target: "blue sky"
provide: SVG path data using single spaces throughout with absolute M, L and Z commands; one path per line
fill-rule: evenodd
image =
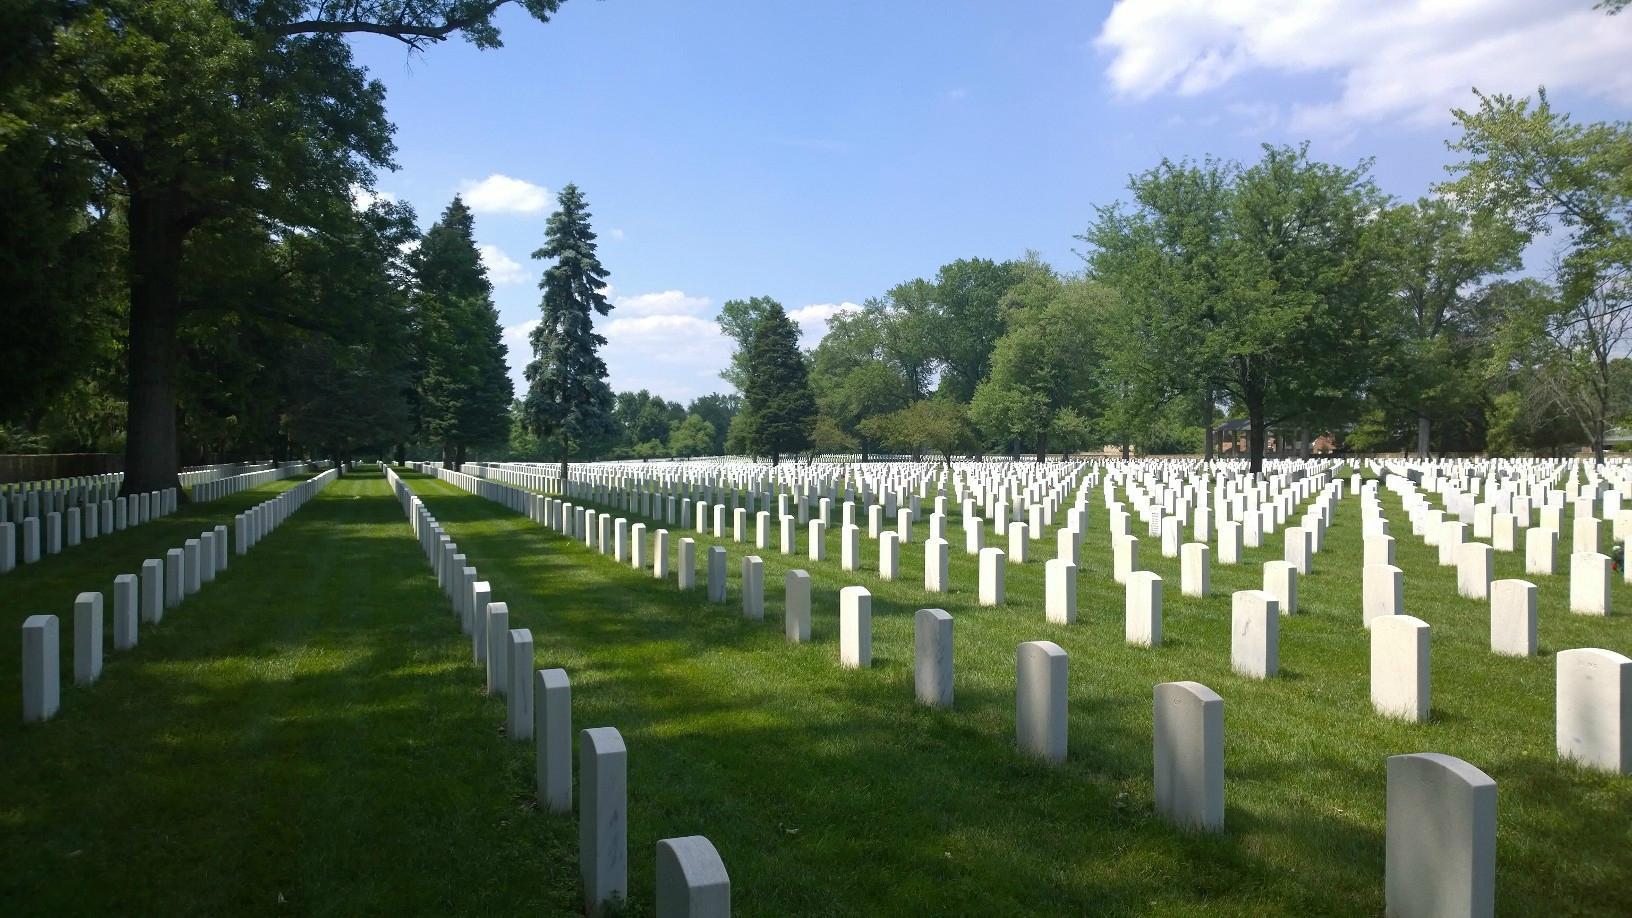
M 730 355 L 711 320 L 724 300 L 760 294 L 776 297 L 800 322 L 807 348 L 818 342 L 830 314 L 960 257 L 1015 258 L 1031 248 L 1062 270 L 1076 270 L 1075 240 L 1099 205 L 1121 197 L 1127 177 L 1169 155 L 1256 159 L 1259 144 L 1310 141 L 1315 156 L 1346 164 L 1373 156 L 1378 184 L 1400 198 L 1421 196 L 1444 174 L 1451 105 L 1471 103 L 1469 87 L 1526 94 L 1545 83 L 1555 104 L 1587 119 L 1627 119 L 1632 106 L 1632 13 L 1608 19 L 1587 0 L 1122 0 L 1118 2 L 664 2 L 660 0 L 570 0 L 548 25 L 511 10 L 499 17 L 506 47 L 482 52 L 457 39 L 411 58 L 391 39 L 357 36 L 358 57 L 387 87 L 401 170 L 379 176 L 377 191 L 413 203 L 427 227 L 457 191 L 472 205 L 518 381 L 527 358 L 526 323 L 537 318 L 539 263 L 531 259 L 560 186 L 576 181 L 590 202 L 617 309 L 599 321 L 614 389 L 647 389 L 679 401 L 727 388 L 715 375 Z

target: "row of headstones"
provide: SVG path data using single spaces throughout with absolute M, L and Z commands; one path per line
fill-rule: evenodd
M 531 630 L 510 627 L 507 603 L 493 601 L 490 583 L 483 581 L 425 505 L 388 466 L 383 469 L 464 632 L 472 638 L 472 660 L 485 671 L 485 693 L 506 698 L 505 734 L 513 741 L 534 740 L 536 793 L 541 804 L 554 813 L 572 812 L 572 724 L 570 679 L 563 668 L 537 669 Z M 627 746 L 615 727 L 594 727 L 579 732 L 579 862 L 586 911 L 593 916 L 627 898 Z M 663 918 L 721 918 L 730 914 L 730 881 L 722 859 L 707 837 L 696 835 L 664 839 L 657 843 L 655 912 Z M 476 478 L 448 471 L 467 479 L 444 478 L 470 491 Z
M 168 515 L 177 509 L 177 490 L 171 489 L 103 499 L 98 504 L 88 504 L 85 508 L 70 506 L 63 511 L 50 511 L 42 517 L 37 515 L 26 516 L 19 522 L 0 523 L 0 574 L 9 573 L 18 563 L 31 564 L 87 541 Z
M 1495 910 L 1496 784 L 1488 775 L 1458 758 L 1434 753 L 1389 756 L 1387 763 L 1385 853 L 1385 909 L 1391 915 L 1490 915 Z M 1153 773 L 1156 809 L 1161 818 L 1182 828 L 1221 833 L 1225 821 L 1224 699 L 1201 683 L 1183 681 L 1158 684 L 1153 693 Z M 1067 758 L 1068 692 L 1068 655 L 1052 641 L 1022 643 L 1017 652 L 1017 741 L 1021 749 L 1048 762 L 1061 763 Z
M 0 522 L 18 522 L 30 516 L 39 517 L 44 513 L 65 511 L 71 505 L 93 504 L 116 495 L 123 480 L 123 473 L 108 473 L 98 475 L 12 483 L 0 485 Z
M 304 462 L 285 462 L 271 468 L 200 482 L 191 488 L 191 497 L 196 502 L 212 501 L 254 487 L 274 481 L 282 480 L 305 471 L 310 464 Z
M 1373 703 L 1381 713 L 1414 721 L 1426 721 L 1429 711 L 1429 623 L 1403 613 L 1403 571 L 1392 564 L 1394 544 L 1373 491 L 1362 492 L 1366 547 L 1363 581 L 1362 621 L 1371 633 Z M 1619 774 L 1632 773 L 1632 659 L 1601 647 L 1563 650 L 1557 656 L 1555 707 L 1555 746 L 1560 757 Z M 1441 564 L 1447 563 L 1447 547 L 1455 547 L 1459 596 L 1490 600 L 1490 650 L 1499 655 L 1528 657 L 1537 654 L 1537 585 L 1521 579 L 1491 580 L 1491 546 L 1480 543 L 1456 543 L 1442 528 L 1439 543 Z M 1609 566 L 1604 556 L 1579 554 L 1571 557 L 1571 610 L 1579 614 L 1609 614 Z M 1551 530 L 1537 528 L 1530 531 L 1556 537 Z M 1551 574 L 1551 564 L 1537 572 Z
M 995 492 L 974 497 L 984 503 L 984 515 L 993 519 L 999 535 L 1003 534 L 1003 524 L 1006 519 L 1029 520 L 1029 528 L 1035 533 L 1053 522 L 1052 516 L 1063 500 L 1065 487 L 1057 487 L 1045 494 L 1032 489 L 1019 496 L 1019 484 L 1012 482 L 1007 497 Z M 649 482 L 660 479 L 650 475 L 621 477 L 589 474 L 586 481 L 573 480 L 568 485 L 563 496 L 575 498 L 588 497 L 597 502 L 610 502 L 617 490 L 636 491 L 634 498 L 638 503 L 654 496 L 637 492 L 649 490 Z M 859 495 L 865 503 L 875 499 L 885 507 L 885 515 L 894 520 L 896 503 L 904 504 L 910 499 L 916 514 L 918 497 L 928 495 L 921 480 L 917 495 L 887 490 L 877 494 L 869 494 L 865 485 L 858 491 L 847 485 L 842 493 L 847 501 Z M 729 502 L 734 509 L 738 504 L 734 488 L 722 496 L 714 486 L 677 484 L 673 493 L 658 493 L 658 501 L 675 496 L 688 502 L 699 497 L 710 503 Z M 477 468 L 482 477 L 492 476 L 537 488 L 539 477 L 525 470 L 512 471 L 502 467 Z M 808 519 L 808 494 L 801 492 L 796 495 L 799 524 L 803 525 Z M 772 498 L 769 490 L 759 495 L 751 489 L 746 497 L 751 514 L 756 497 L 760 497 L 768 508 Z M 840 492 L 835 482 L 828 490 L 827 498 L 830 503 L 837 503 Z M 783 493 L 777 496 L 779 516 L 790 512 Z M 970 497 L 963 497 L 965 517 L 972 516 Z M 945 514 L 944 503 L 937 499 L 937 511 Z M 1248 532 L 1249 544 L 1255 544 L 1254 534 Z M 656 516 L 648 510 L 645 515 Z
M 179 484 L 190 488 L 197 485 L 237 475 L 275 468 L 277 464 L 271 460 L 257 462 L 227 463 L 185 468 L 178 475 Z
M 1307 573 L 1331 506 L 1318 500 L 1306 527 L 1289 527 L 1285 534 L 1286 560 L 1265 563 L 1263 591 L 1240 591 L 1232 597 L 1232 667 L 1241 674 L 1266 679 L 1278 672 L 1278 615 L 1296 613 L 1298 576 Z M 1427 720 L 1429 703 L 1428 623 L 1401 613 L 1399 568 L 1391 568 L 1391 602 L 1378 600 L 1373 576 L 1368 578 L 1362 622 L 1371 631 L 1371 694 L 1378 713 L 1418 721 Z M 1592 682 L 1580 674 L 1603 666 L 1600 655 L 1613 652 L 1588 648 L 1561 657 L 1558 684 L 1558 745 L 1561 756 L 1599 763 L 1619 763 L 1623 744 L 1612 729 L 1579 729 L 1580 724 L 1632 722 L 1620 714 L 1631 696 L 1618 691 L 1597 697 L 1578 687 Z M 540 516 L 620 562 L 644 568 L 645 526 L 544 498 Z M 1114 562 L 1114 577 L 1125 584 L 1126 640 L 1134 645 L 1155 646 L 1161 643 L 1162 578 L 1152 572 L 1136 570 L 1137 539 L 1126 535 Z M 1492 611 L 1492 647 L 1509 647 L 1523 640 L 1534 653 L 1535 601 L 1533 585 L 1517 580 L 1496 590 Z M 1047 620 L 1067 624 L 1076 621 L 1076 544 L 1069 529 L 1061 529 L 1060 556 L 1047 565 L 1045 599 Z M 870 597 L 861 586 L 841 590 L 841 663 L 852 665 L 870 649 Z M 790 638 L 809 634 L 809 575 L 797 570 L 788 574 L 785 627 Z M 1209 595 L 1208 546 L 1198 543 L 1184 545 L 1181 590 L 1187 595 Z M 980 602 L 996 606 L 1004 601 L 1004 552 L 985 548 L 981 553 Z M 750 618 L 763 617 L 763 563 L 758 556 L 742 559 L 743 613 Z M 926 543 L 925 590 L 938 593 L 946 588 L 946 546 L 941 539 Z M 724 602 L 727 560 L 724 548 L 714 547 L 708 555 L 708 596 L 714 602 Z M 679 581 L 683 589 L 692 586 L 696 543 L 684 538 L 679 547 Z M 898 570 L 895 533 L 884 533 L 880 559 L 880 576 L 892 580 Z M 654 574 L 666 577 L 668 531 L 659 529 L 653 536 Z M 855 569 L 856 526 L 846 527 L 847 570 Z M 812 521 L 812 559 L 822 560 L 820 521 Z M 714 508 L 715 536 L 723 537 L 722 508 Z M 1598 744 L 1565 738 L 1598 735 L 1610 737 Z M 735 535 L 741 541 L 744 510 L 735 513 Z M 758 542 L 764 547 L 766 513 L 761 512 Z M 1377 615 L 1391 615 L 1381 628 L 1372 627 Z M 1341 496 L 1341 483 L 1324 493 Z
M 668 577 L 669 532 L 662 528 L 653 533 L 651 561 L 646 560 L 646 525 L 548 497 L 513 492 L 514 499 L 487 494 L 541 523 L 638 569 L 650 563 L 657 578 Z M 1127 584 L 1127 635 L 1130 643 L 1152 647 L 1161 643 L 1161 577 L 1147 571 L 1132 578 L 1137 539 L 1118 554 L 1115 578 Z M 1077 569 L 1080 531 L 1067 528 L 1059 530 L 1059 556 L 1046 564 L 1045 614 L 1049 621 L 1068 624 L 1076 621 Z M 841 593 L 841 657 L 851 659 L 850 649 L 869 643 L 868 596 L 857 586 Z M 1006 598 L 1006 562 L 1014 559 L 997 548 L 978 548 L 979 559 L 979 602 L 990 607 L 1003 604 Z M 1204 544 L 1186 545 L 1183 590 L 1188 595 L 1209 595 L 1208 549 Z M 943 539 L 931 538 L 925 544 L 925 590 L 931 593 L 949 590 L 947 546 Z M 1295 609 L 1298 566 L 1288 561 L 1266 564 L 1266 586 L 1288 610 Z M 790 574 L 788 588 L 789 636 L 808 632 L 809 599 L 808 576 Z M 762 559 L 757 556 L 743 558 L 744 613 L 756 618 L 763 615 Z M 715 547 L 708 552 L 707 581 L 710 600 L 724 602 L 727 561 L 724 548 Z M 879 572 L 884 580 L 899 576 L 899 533 L 882 533 Z M 693 539 L 679 540 L 677 579 L 682 590 L 695 584 L 696 545 Z M 853 524 L 846 527 L 841 546 L 841 569 L 858 569 L 859 531 Z M 810 559 L 825 560 L 825 527 L 819 519 L 811 521 Z M 783 553 L 792 554 L 792 519 L 782 517 Z M 715 537 L 723 537 L 723 507 L 714 508 Z M 734 529 L 739 541 L 743 534 L 744 510 L 738 509 Z M 761 512 L 757 543 L 766 546 L 765 512 Z M 1016 531 L 1020 554 L 1023 560 L 1025 530 Z M 706 505 L 698 506 L 698 519 L 707 519 Z M 1308 570 L 1306 549 L 1302 569 Z
M 1625 741 L 1619 723 L 1632 730 L 1632 690 L 1621 690 L 1619 677 L 1605 681 L 1603 672 L 1615 672 L 1625 658 L 1610 651 L 1588 648 L 1560 654 L 1557 690 L 1557 745 L 1560 756 L 1617 771 L 1632 744 Z M 1393 570 L 1392 603 L 1379 603 L 1368 594 L 1362 622 L 1371 632 L 1371 697 L 1378 714 L 1425 722 L 1429 709 L 1429 624 L 1401 613 L 1399 598 L 1403 592 L 1398 567 Z M 1285 546 L 1287 560 L 1264 563 L 1264 590 L 1236 592 L 1232 597 L 1232 669 L 1247 677 L 1270 678 L 1278 672 L 1279 615 L 1296 613 L 1298 575 L 1310 573 L 1314 534 L 1324 531 L 1312 523 L 1307 527 L 1288 527 Z M 563 503 L 558 510 L 547 498 L 541 515 L 547 520 L 561 519 L 560 529 L 621 563 L 644 568 L 645 525 Z M 1125 640 L 1140 647 L 1161 644 L 1162 578 L 1153 572 L 1135 570 L 1137 539 L 1116 557 L 1115 578 L 1125 583 Z M 1523 581 L 1503 581 L 1492 597 L 1492 647 L 1505 649 L 1523 641 L 1535 653 L 1535 587 Z M 1044 613 L 1050 622 L 1073 624 L 1076 619 L 1076 563 L 1071 530 L 1061 529 L 1060 556 L 1047 564 Z M 870 656 L 870 594 L 862 587 L 845 587 L 840 594 L 840 664 L 865 665 Z M 795 570 L 787 575 L 785 631 L 791 640 L 809 640 L 810 586 L 808 573 Z M 1188 596 L 1209 596 L 1208 545 L 1185 544 L 1181 590 Z M 1004 603 L 1004 553 L 996 548 L 981 550 L 980 603 L 995 606 Z M 763 561 L 752 554 L 742 559 L 741 588 L 744 616 L 763 618 Z M 928 592 L 945 591 L 947 549 L 943 540 L 926 542 L 925 587 Z M 728 560 L 724 547 L 713 547 L 708 552 L 707 581 L 709 601 L 725 601 Z M 678 581 L 682 590 L 692 586 L 696 543 L 680 540 Z M 894 533 L 885 533 L 880 558 L 880 576 L 892 580 L 898 569 Z M 653 536 L 654 575 L 666 577 L 668 531 L 659 529 Z M 822 560 L 819 523 L 813 520 L 812 560 Z M 855 558 L 855 526 L 849 526 L 846 557 Z M 715 513 L 715 536 L 721 537 L 721 518 Z M 740 541 L 741 510 L 736 527 Z
M 163 559 L 146 559 L 138 574 L 122 574 L 114 577 L 113 646 L 116 651 L 130 650 L 138 644 L 139 621 L 159 625 L 166 611 L 177 607 L 228 567 L 228 533 L 226 525 L 218 525 L 166 552 Z M 61 693 L 59 620 L 57 615 L 35 614 L 25 619 L 22 628 L 23 722 L 46 721 L 59 713 Z M 235 516 L 233 540 L 240 557 L 335 478 L 331 470 Z M 105 641 L 104 596 L 101 592 L 81 592 L 74 603 L 74 683 L 86 686 L 97 681 L 102 673 Z
M 779 471 L 749 465 L 750 472 L 739 474 L 652 472 L 650 467 L 640 467 L 637 471 L 622 469 L 607 470 L 602 465 L 573 471 L 564 487 L 559 486 L 559 476 L 541 472 L 537 466 L 467 466 L 474 474 L 578 499 L 594 496 L 595 500 L 609 490 L 619 489 L 628 491 L 661 490 L 668 496 L 719 503 L 728 499 L 735 507 L 739 488 L 747 492 L 750 506 L 758 494 L 768 507 L 773 492 L 792 495 L 801 502 L 800 523 L 808 520 L 808 504 L 824 494 L 835 503 L 839 500 L 841 480 L 846 500 L 861 495 L 864 503 L 889 501 L 892 518 L 894 502 L 904 503 L 911 492 L 922 498 L 933 475 L 877 475 L 881 465 L 868 466 L 867 472 L 848 477 L 803 475 L 787 478 L 785 466 Z M 1033 463 L 1022 467 L 1028 476 L 1036 474 Z M 961 498 L 961 478 L 953 477 L 954 486 Z M 1027 494 L 1040 494 L 1040 485 L 1033 484 Z M 946 493 L 943 471 L 941 494 Z M 1052 493 L 1064 490 L 1056 485 Z M 1012 484 L 1018 493 L 1019 483 Z
M 542 481 L 545 490 L 570 496 L 573 482 L 672 482 L 690 480 L 713 484 L 775 482 L 796 491 L 811 485 L 831 485 L 839 480 L 884 483 L 888 486 L 939 481 L 944 486 L 949 476 L 954 487 L 980 482 L 1057 481 L 1064 477 L 1073 477 L 1085 469 L 1131 468 L 1146 469 L 1196 469 L 1206 467 L 1219 476 L 1238 475 L 1246 465 L 1217 462 L 1208 467 L 1196 460 L 1098 460 L 1050 461 L 1045 463 L 958 459 L 950 473 L 941 463 L 927 462 L 820 463 L 784 465 L 773 468 L 744 460 L 712 459 L 658 464 L 620 462 L 581 464 L 571 469 L 565 489 L 556 471 L 537 464 L 502 464 L 473 471 L 482 477 L 492 476 L 534 488 Z M 1332 462 L 1270 463 L 1271 474 L 1278 468 L 1304 469 L 1332 467 Z M 504 478 L 513 471 L 517 477 Z
M 1390 912 L 1400 914 L 1489 913 L 1494 901 L 1495 833 L 1495 782 L 1474 767 L 1452 757 L 1429 753 L 1391 757 L 1388 762 L 1388 816 L 1385 895 Z M 1223 699 L 1206 686 L 1193 682 L 1171 682 L 1154 687 L 1153 770 L 1157 813 L 1165 820 L 1188 829 L 1222 832 L 1224 821 Z M 1022 752 L 1056 764 L 1065 762 L 1068 748 L 1069 655 L 1053 641 L 1021 643 L 1016 654 L 1016 745 Z M 917 701 L 930 707 L 954 706 L 953 618 L 942 609 L 921 609 L 915 614 L 914 689 Z M 1255 636 L 1233 651 L 1238 671 L 1259 676 L 1273 674 L 1275 599 L 1257 590 L 1236 593 L 1234 631 Z M 840 591 L 840 665 L 865 669 L 871 662 L 870 592 L 852 585 Z M 791 642 L 809 641 L 810 578 L 807 572 L 796 570 L 787 574 L 784 631 Z M 763 618 L 763 569 L 760 557 L 743 558 L 743 616 L 753 619 Z M 726 551 L 717 545 L 709 550 L 708 597 L 712 603 L 725 601 Z M 684 559 L 696 543 L 681 539 L 680 588 L 688 588 Z M 606 554 L 605 526 L 591 526 L 591 545 Z M 665 553 L 654 552 L 654 572 L 660 577 Z M 473 585 L 472 605 L 485 599 L 480 585 Z M 639 546 L 642 524 L 636 523 L 633 546 Z M 628 562 L 642 568 L 637 547 Z M 660 547 L 666 540 L 666 529 L 654 534 Z M 1575 691 L 1596 680 L 1570 683 Z
M 1389 602 L 1378 599 L 1369 583 L 1361 621 L 1371 630 L 1371 691 L 1374 708 L 1382 715 L 1422 721 L 1429 713 L 1428 623 L 1401 613 L 1402 581 L 1393 567 Z M 1613 652 L 1588 648 L 1561 654 L 1558 681 L 1557 731 L 1559 755 L 1616 770 L 1628 746 L 1615 725 L 1632 721 L 1624 712 L 1632 694 L 1618 689 L 1595 694 L 1581 687 L 1597 683 L 1584 674 L 1619 665 Z M 1278 616 L 1296 613 L 1298 576 L 1309 572 L 1318 527 L 1312 510 L 1309 527 L 1290 527 L 1285 535 L 1287 560 L 1266 562 L 1264 590 L 1237 592 L 1232 598 L 1232 666 L 1238 673 L 1265 679 L 1278 673 Z M 518 494 L 509 506 L 638 568 L 645 567 L 645 525 L 540 496 Z M 1136 543 L 1117 557 L 1113 575 L 1125 584 L 1126 639 L 1133 645 L 1155 646 L 1161 643 L 1162 578 L 1152 572 L 1136 570 Z M 1523 642 L 1534 653 L 1535 615 L 1534 585 L 1514 580 L 1493 592 L 1492 647 L 1508 648 Z M 1045 597 L 1047 620 L 1070 625 L 1076 618 L 1076 567 L 1070 530 L 1061 530 L 1061 556 L 1048 563 Z M 841 590 L 841 663 L 850 666 L 870 657 L 870 594 L 860 586 Z M 786 581 L 786 632 L 792 640 L 809 640 L 809 574 L 794 570 Z M 980 602 L 996 606 L 1004 601 L 1004 554 L 999 548 L 981 551 Z M 1209 595 L 1207 545 L 1186 544 L 1181 586 L 1186 595 Z M 751 618 L 763 618 L 763 562 L 757 555 L 742 561 L 743 614 Z M 723 547 L 709 550 L 707 569 L 708 597 L 716 603 L 725 600 L 728 562 Z M 944 591 L 946 549 L 943 541 L 926 543 L 926 591 Z M 695 542 L 680 540 L 678 582 L 684 590 L 694 585 Z M 654 575 L 666 577 L 668 531 L 659 529 L 653 536 Z M 899 568 L 887 537 L 879 571 L 889 579 Z M 823 540 L 813 531 L 812 559 L 821 561 Z M 715 512 L 716 537 L 721 537 L 722 514 Z M 741 536 L 742 517 L 739 510 L 736 529 Z M 1379 615 L 1391 618 L 1374 628 Z M 1341 495 L 1340 483 L 1330 493 Z

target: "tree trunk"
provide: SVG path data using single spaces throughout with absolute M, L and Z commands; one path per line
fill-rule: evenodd
M 1035 449 L 1035 457 L 1037 462 L 1043 462 L 1046 458 L 1048 439 L 1047 432 L 1038 434 Z
M 1206 393 L 1206 399 L 1203 407 L 1205 432 L 1204 453 L 1203 457 L 1205 462 L 1211 462 L 1214 457 L 1215 415 L 1215 401 L 1212 390 L 1208 389 Z
M 1121 459 L 1125 461 L 1130 459 L 1131 451 L 1131 444 L 1125 440 L 1121 443 L 1120 452 Z
M 179 282 L 183 246 L 187 229 L 162 202 L 146 194 L 132 193 L 128 213 L 128 267 L 130 307 L 127 365 L 127 439 L 122 493 L 126 495 L 179 487 L 179 462 L 176 394 L 177 334 L 180 313 Z
M 569 468 L 569 453 L 568 442 L 564 433 L 560 441 L 561 458 L 560 465 L 560 485 L 564 494 L 565 492 Z
M 1420 459 L 1430 459 L 1430 444 L 1431 422 L 1427 414 L 1419 412 L 1417 422 L 1417 454 Z
M 1249 397 L 1246 404 L 1249 421 L 1249 471 L 1255 475 L 1262 472 L 1264 460 L 1266 435 L 1264 409 L 1261 399 Z
M 454 456 L 454 470 L 462 472 L 466 459 L 466 448 L 465 444 L 461 443 L 455 447 Z
M 774 467 L 779 464 L 779 453 L 773 450 L 770 454 L 771 465 Z

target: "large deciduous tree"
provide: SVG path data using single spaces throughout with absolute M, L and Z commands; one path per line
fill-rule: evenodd
M 1526 297 L 1529 307 L 1515 315 L 1512 328 L 1529 328 L 1534 338 L 1526 347 L 1505 344 L 1507 354 L 1529 352 L 1547 358 L 1533 365 L 1555 405 L 1580 421 L 1600 463 L 1604 456 L 1604 432 L 1614 412 L 1611 363 L 1629 341 L 1625 314 L 1632 305 L 1632 122 L 1578 124 L 1552 108 L 1544 91 L 1534 100 L 1504 95 L 1479 95 L 1478 109 L 1453 112 L 1464 133 L 1449 148 L 1467 157 L 1449 168 L 1455 177 L 1440 188 L 1477 214 L 1517 225 L 1527 239 L 1554 232 L 1563 237 L 1552 267 L 1558 293 L 1548 313 L 1534 314 L 1548 300 Z
M 988 258 L 959 259 L 944 266 L 938 271 L 934 289 L 934 308 L 926 327 L 942 365 L 941 393 L 965 404 L 972 398 L 977 386 L 987 375 L 996 342 L 1005 331 L 1005 312 L 999 305 L 1017 278 L 1017 266 L 1011 262 L 994 262 Z
M 1059 432 L 1075 445 L 1081 417 L 1094 414 L 1097 404 L 1096 386 L 1103 347 L 1100 332 L 1114 297 L 1108 287 L 1080 278 L 1061 279 L 1038 261 L 1029 262 L 1025 277 L 1004 301 L 1009 314 L 1007 331 L 994 347 L 989 375 L 977 388 L 969 408 L 972 419 L 995 444 L 1025 444 L 1040 462 L 1045 457 L 1056 434 L 1056 421 L 1065 422 Z
M 586 201 L 576 185 L 570 183 L 558 194 L 558 208 L 548 219 L 545 244 L 533 253 L 534 258 L 552 260 L 542 277 L 541 320 L 530 335 L 534 358 L 525 371 L 529 386 L 525 408 L 529 429 L 558 447 L 563 480 L 573 452 L 613 433 L 613 396 L 606 381 L 607 369 L 597 351 L 606 340 L 594 330 L 593 314 L 606 315 L 613 309 L 605 294 L 608 274 L 599 259 Z
M 887 357 L 887 327 L 892 320 L 883 301 L 870 299 L 862 310 L 837 314 L 829 320 L 827 332 L 811 355 L 811 382 L 823 418 L 831 427 L 823 427 L 820 447 L 858 448 L 866 462 L 876 441 L 859 427 L 866 419 L 904 407 L 919 391 Z
M 1398 344 L 1378 369 L 1379 384 L 1372 392 L 1390 414 L 1407 415 L 1415 428 L 1416 454 L 1426 458 L 1430 453 L 1433 424 L 1464 419 L 1477 414 L 1485 392 L 1477 377 L 1485 356 L 1480 282 L 1490 276 L 1519 268 L 1524 238 L 1510 222 L 1488 214 L 1470 217 L 1448 199 L 1424 199 L 1388 209 L 1379 218 L 1381 253 L 1395 300 Z
M 1211 392 L 1224 395 L 1248 416 L 1251 469 L 1261 471 L 1268 427 L 1284 422 L 1319 423 L 1344 418 L 1369 383 L 1384 338 L 1375 332 L 1385 318 L 1386 286 L 1372 226 L 1385 201 L 1370 180 L 1368 163 L 1351 169 L 1310 161 L 1306 147 L 1265 147 L 1263 159 L 1245 169 L 1213 162 L 1166 163 L 1131 180 L 1134 208 L 1105 207 L 1084 237 L 1091 270 L 1126 296 L 1138 319 L 1123 323 L 1113 350 L 1155 368 L 1156 386 L 1211 402 Z
M 502 0 L 89 0 L 47 6 L 52 29 L 27 106 L 3 129 L 44 136 L 61 155 L 87 162 L 124 214 L 128 336 L 125 489 L 142 491 L 175 486 L 178 472 L 177 403 L 182 330 L 195 315 L 181 298 L 187 264 L 213 254 L 194 242 L 199 231 L 221 221 L 258 221 L 279 231 L 321 229 L 344 217 L 354 186 L 371 186 L 374 169 L 391 166 L 391 129 L 383 108 L 383 87 L 354 64 L 344 34 L 370 33 L 393 37 L 416 49 L 462 32 L 480 47 L 499 45 L 493 18 Z M 520 5 L 539 20 L 556 11 L 560 0 L 521 0 Z

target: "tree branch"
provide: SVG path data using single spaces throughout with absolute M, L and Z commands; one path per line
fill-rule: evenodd
M 402 22 L 380 23 L 363 20 L 304 20 L 272 27 L 268 31 L 273 35 L 369 33 L 393 37 L 416 48 L 421 41 L 440 42 L 450 35 L 488 18 L 499 8 L 512 0 L 488 0 L 465 16 L 451 18 L 438 25 L 415 25 Z

